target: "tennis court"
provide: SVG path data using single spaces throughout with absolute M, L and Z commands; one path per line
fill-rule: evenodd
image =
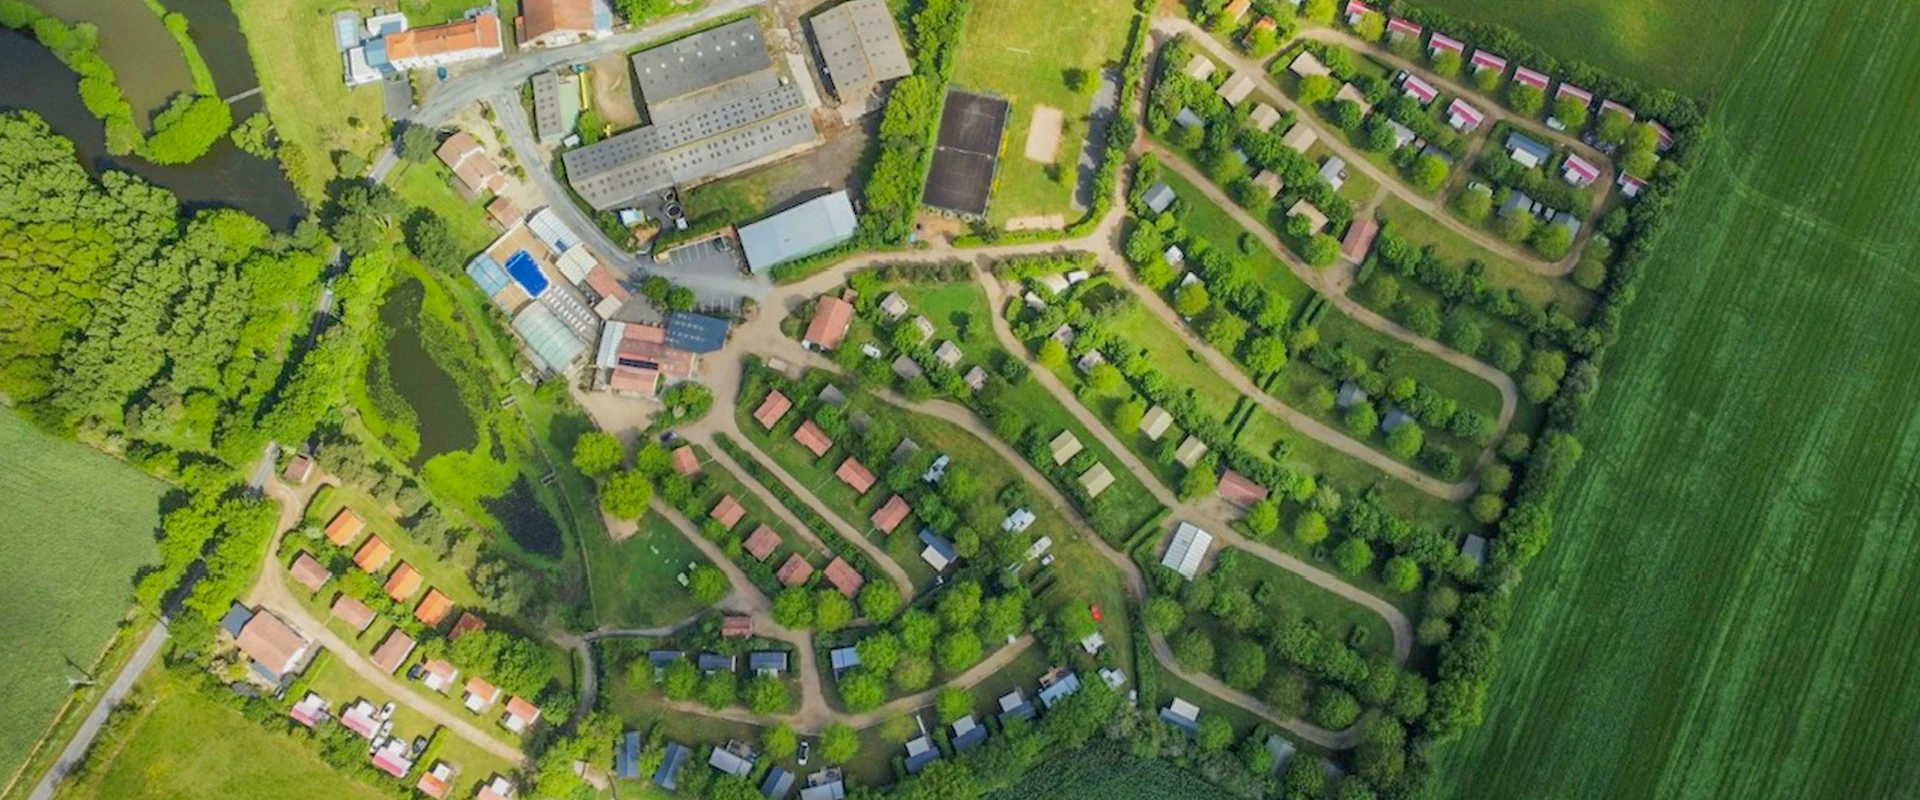
M 1002 99 L 953 90 L 948 93 L 928 182 L 923 201 L 930 206 L 971 215 L 985 215 L 1001 142 L 1009 112 L 1009 104 Z

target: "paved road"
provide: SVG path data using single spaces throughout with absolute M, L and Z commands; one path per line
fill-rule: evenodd
M 30 793 L 29 800 L 51 800 L 60 781 L 83 762 L 88 750 L 113 711 L 125 698 L 134 684 L 151 663 L 169 637 L 167 618 L 163 617 L 141 643 L 88 715 L 55 762 Z
M 1350 168 L 1368 175 L 1403 200 L 1462 237 L 1544 275 L 1559 276 L 1571 273 L 1596 226 L 1587 223 L 1565 259 L 1552 263 L 1453 216 L 1440 200 L 1420 193 L 1346 144 L 1344 134 L 1332 131 L 1313 110 L 1304 108 L 1279 89 L 1265 69 L 1264 59 L 1250 58 L 1235 52 L 1187 19 L 1161 15 L 1153 20 L 1153 30 L 1164 35 L 1182 34 L 1231 70 L 1254 77 L 1263 93 L 1271 95 L 1283 108 L 1294 110 L 1298 123 L 1313 131 L 1329 149 L 1344 159 Z M 1304 38 L 1335 42 L 1360 49 L 1395 66 L 1420 73 L 1422 77 L 1456 95 L 1467 97 L 1492 120 L 1504 119 L 1541 136 L 1574 148 L 1602 168 L 1603 175 L 1594 183 L 1595 207 L 1612 185 L 1613 167 L 1609 158 L 1576 139 L 1554 132 L 1536 121 L 1521 118 L 1463 88 L 1385 50 L 1343 32 L 1316 27 L 1302 34 Z

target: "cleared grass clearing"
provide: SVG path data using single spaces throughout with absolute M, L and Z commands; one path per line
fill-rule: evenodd
M 1298 308 L 1312 291 L 1282 260 L 1257 241 L 1232 217 L 1206 197 L 1198 187 L 1175 172 L 1162 169 L 1160 176 L 1186 203 L 1189 211 L 1182 221 L 1187 230 L 1211 243 L 1215 248 L 1224 248 L 1252 268 L 1260 285 L 1287 298 Z M 1251 242 L 1251 247 L 1241 246 L 1241 236 L 1247 236 Z
M 701 609 L 687 588 L 680 586 L 676 578 L 691 563 L 697 566 L 710 561 L 663 516 L 649 512 L 640 522 L 638 533 L 618 543 L 598 532 L 585 540 L 586 559 L 600 623 L 624 627 L 656 627 L 683 620 Z
M 1089 129 L 1085 120 L 1104 65 L 1121 57 L 1133 15 L 1132 4 L 1115 0 L 1105 2 L 1034 5 L 1024 0 L 979 0 L 973 3 L 961 39 L 953 81 L 956 86 L 1003 97 L 1012 104 L 990 207 L 990 218 L 1001 225 L 1010 217 L 1069 212 L 1078 175 L 1075 165 Z M 1020 157 L 1037 106 L 1060 108 L 1064 118 L 1054 164 L 1039 164 Z
M 267 107 L 280 137 L 301 149 L 308 169 L 296 182 L 296 188 L 311 205 L 323 197 L 325 184 L 338 175 L 332 153 L 343 150 L 368 158 L 382 141 L 384 115 L 379 84 L 348 89 L 340 79 L 341 61 L 334 44 L 330 15 L 336 10 L 359 7 L 347 0 L 282 0 L 278 2 L 246 2 L 233 4 L 260 80 Z
M 0 518 L 6 521 L 0 539 L 0 557 L 9 567 L 0 573 L 0 590 L 13 599 L 0 614 L 0 649 L 9 654 L 0 663 L 0 697 L 9 698 L 4 726 L 0 726 L 0 768 L 9 774 L 24 758 L 71 693 L 64 679 L 78 666 L 93 665 L 131 605 L 134 573 L 157 557 L 153 537 L 159 523 L 161 498 L 168 486 L 89 447 L 43 435 L 7 408 L 0 410 L 0 494 Z
M 1483 726 L 1443 752 L 1442 773 L 1455 797 L 1898 797 L 1920 785 L 1920 762 L 1911 757 L 1920 689 L 1914 665 L 1913 620 L 1920 616 L 1920 525 L 1913 487 L 1920 478 L 1920 419 L 1911 392 L 1920 382 L 1920 263 L 1920 165 L 1905 152 L 1920 114 L 1911 100 L 1920 89 L 1920 9 L 1900 0 L 1782 0 L 1751 39 L 1768 43 L 1731 53 L 1691 32 L 1688 39 L 1737 67 L 1704 158 L 1628 315 L 1597 402 L 1582 431 L 1588 462 L 1554 510 L 1557 535 L 1521 586 Z
M 1528 267 L 1466 240 L 1453 230 L 1395 196 L 1390 196 L 1380 205 L 1379 212 L 1395 234 L 1423 247 L 1431 247 L 1435 255 L 1450 264 L 1461 267 L 1476 260 L 1485 267 L 1484 276 L 1490 285 L 1519 291 L 1528 301 L 1543 308 L 1554 302 L 1576 320 L 1585 320 L 1596 302 L 1595 296 L 1564 278 L 1551 278 L 1540 275 Z

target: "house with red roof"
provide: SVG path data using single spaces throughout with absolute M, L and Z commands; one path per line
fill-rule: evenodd
M 453 606 L 451 599 L 437 588 L 430 588 L 426 595 L 413 612 L 417 620 L 430 627 L 436 627 L 442 622 Z
M 1597 166 L 1576 154 L 1569 154 L 1563 165 L 1563 177 L 1567 182 L 1576 186 L 1589 186 L 1600 176 L 1600 170 Z
M 407 741 L 399 737 L 392 737 L 370 755 L 370 759 L 376 768 L 396 778 L 404 778 L 411 769 L 414 763 L 411 757 L 410 746 Z
M 355 541 L 364 529 L 364 520 L 353 509 L 343 507 L 328 524 L 325 530 L 326 538 L 335 545 L 345 547 Z
M 301 551 L 289 568 L 289 574 L 296 582 L 316 593 L 332 577 L 331 572 L 310 555 Z
M 377 536 L 370 536 L 357 552 L 353 558 L 354 563 L 363 571 L 371 574 L 379 572 L 391 558 L 393 549 Z
M 1449 106 L 1447 110 L 1449 125 L 1459 131 L 1469 133 L 1477 129 L 1484 121 L 1484 114 L 1476 108 L 1460 99 L 1455 99 Z
M 483 712 L 497 701 L 501 691 L 496 687 L 484 679 L 475 676 L 469 678 L 465 686 L 463 704 L 470 712 L 478 714 Z
M 1389 19 L 1386 29 L 1389 39 L 1396 40 L 1407 38 L 1417 39 L 1424 32 L 1422 27 L 1404 18 Z
M 745 541 L 743 545 L 745 551 L 757 561 L 763 562 L 775 552 L 782 542 L 781 538 L 768 525 L 760 524 Z
M 1223 9 L 1222 13 L 1225 18 L 1236 21 L 1242 19 L 1251 8 L 1251 0 L 1233 0 Z
M 1364 16 L 1378 12 L 1361 0 L 1348 0 L 1344 12 L 1344 17 L 1347 25 L 1352 26 L 1357 25 Z
M 864 584 L 864 579 L 855 568 L 842 558 L 836 557 L 829 564 L 824 571 L 825 578 L 830 583 L 848 599 L 854 599 Z
M 835 475 L 860 495 L 864 495 L 875 483 L 875 476 L 854 457 L 847 457 L 836 470 Z
M 1668 128 L 1658 121 L 1653 120 L 1649 120 L 1646 124 L 1652 127 L 1656 133 L 1659 141 L 1656 150 L 1659 152 L 1664 152 L 1670 149 L 1674 142 L 1672 135 Z
M 430 689 L 443 694 L 452 689 L 459 673 L 458 669 L 448 661 L 441 659 L 430 659 L 424 663 L 422 681 Z
M 1430 56 L 1436 56 L 1441 52 L 1452 52 L 1458 54 L 1464 54 L 1464 45 L 1460 41 L 1444 35 L 1436 31 L 1429 37 L 1428 52 Z
M 484 620 L 469 612 L 463 612 L 448 633 L 448 641 L 456 641 L 465 634 L 485 630 L 487 626 Z
M 750 637 L 753 633 L 753 621 L 751 616 L 745 615 L 728 614 L 723 616 L 721 628 L 721 634 L 723 638 L 741 638 Z
M 1628 198 L 1637 198 L 1644 190 L 1646 186 L 1645 182 L 1622 171 L 1616 181 L 1622 195 Z
M 777 571 L 775 577 L 784 586 L 791 587 L 804 585 L 811 577 L 815 571 L 814 567 L 799 554 L 794 552 L 789 558 Z
M 397 602 L 405 602 L 420 589 L 424 582 L 424 577 L 410 564 L 402 562 L 392 573 L 384 586 L 387 595 Z
M 1439 97 L 1439 91 L 1431 84 L 1417 76 L 1410 73 L 1403 73 L 1402 90 L 1405 95 L 1415 100 L 1424 106 L 1432 103 Z
M 1636 120 L 1636 113 L 1630 108 L 1611 99 L 1601 101 L 1601 113 L 1604 114 L 1612 113 L 1624 115 L 1629 122 Z
M 311 729 L 326 716 L 328 703 L 325 699 L 309 691 L 301 700 L 289 709 L 288 716 L 303 726 Z
M 724 496 L 710 512 L 710 517 L 719 522 L 726 528 L 730 530 L 739 523 L 746 513 L 745 508 L 730 494 Z
M 1473 54 L 1469 62 L 1471 67 L 1476 73 L 1488 70 L 1493 70 L 1497 72 L 1504 72 L 1508 64 L 1507 59 L 1482 49 L 1477 49 Z
M 539 718 L 542 710 L 520 697 L 512 696 L 506 704 L 506 712 L 502 722 L 507 729 L 515 733 L 522 733 L 529 729 Z
M 690 477 L 699 471 L 699 464 L 697 456 L 691 445 L 684 445 L 672 452 L 672 467 L 675 473 L 683 477 Z
M 824 350 L 836 350 L 843 340 L 854 316 L 854 307 L 848 302 L 838 298 L 823 295 L 817 302 L 814 314 L 806 329 L 802 341 L 803 346 Z
M 347 707 L 338 718 L 342 726 L 364 738 L 371 739 L 378 733 L 380 722 L 376 719 L 377 709 L 370 703 L 362 698 Z
M 1267 498 L 1269 491 L 1245 476 L 1231 469 L 1225 469 L 1221 475 L 1217 485 L 1218 494 L 1223 499 L 1243 509 L 1248 508 Z
M 375 617 L 375 612 L 363 602 L 343 593 L 336 600 L 331 608 L 331 614 L 345 622 L 356 631 L 363 632 L 370 626 Z
M 401 630 L 395 627 L 375 650 L 370 659 L 371 663 L 389 674 L 396 672 L 406 661 L 416 647 L 416 641 Z
M 793 438 L 814 454 L 816 458 L 824 456 L 833 446 L 833 441 L 813 420 L 809 419 L 804 422 L 794 431 Z
M 895 494 L 880 508 L 871 515 L 870 520 L 874 526 L 886 534 L 890 534 L 911 514 L 911 508 L 907 502 L 902 496 Z
M 1514 81 L 1518 84 L 1529 86 L 1544 91 L 1548 88 L 1550 81 L 1549 77 L 1543 73 L 1521 66 L 1515 68 Z
M 1364 260 L 1378 235 L 1379 225 L 1377 221 L 1368 215 L 1357 219 L 1351 224 L 1342 244 L 1342 256 L 1347 260 L 1357 264 Z
M 771 430 L 792 406 L 792 401 L 778 390 L 772 390 L 754 412 L 754 418 L 763 428 Z
M 1591 105 L 1593 98 L 1592 93 L 1576 85 L 1563 82 L 1559 86 L 1554 95 L 1554 99 L 1570 96 L 1586 105 Z
M 451 791 L 452 783 L 458 772 L 448 762 L 438 761 L 427 771 L 422 776 L 414 788 L 422 794 L 435 800 L 446 800 Z

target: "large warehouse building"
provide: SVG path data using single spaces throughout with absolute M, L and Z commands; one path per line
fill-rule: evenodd
M 757 21 L 748 18 L 633 55 L 632 64 L 650 124 L 563 155 L 568 183 L 597 211 L 629 206 L 636 198 L 677 185 L 694 184 L 816 142 L 819 138 L 800 88 L 776 73 Z

